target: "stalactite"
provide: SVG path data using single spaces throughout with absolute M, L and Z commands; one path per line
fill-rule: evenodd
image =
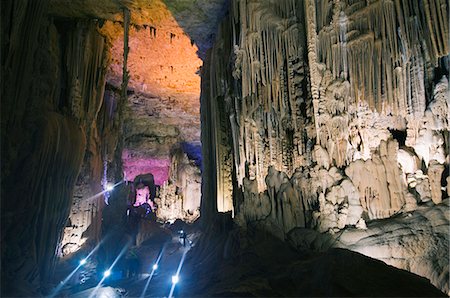
M 290 129 L 297 130 L 297 117 L 299 109 L 299 91 L 302 87 L 303 77 L 300 67 L 293 62 L 302 59 L 302 48 L 299 42 L 299 31 L 297 18 L 295 14 L 297 10 L 295 1 L 287 0 L 277 4 L 272 4 L 247 1 L 241 1 L 233 4 L 233 11 L 240 14 L 231 16 L 232 24 L 240 23 L 240 33 L 239 44 L 234 46 L 233 59 L 234 64 L 233 77 L 239 79 L 241 88 L 236 95 L 242 99 L 240 107 L 235 113 L 240 117 L 229 117 L 230 124 L 235 118 L 240 129 L 234 129 L 232 140 L 241 143 L 232 146 L 239 151 L 239 158 L 235 158 L 238 181 L 238 185 L 242 185 L 242 180 L 245 176 L 245 165 L 251 167 L 258 182 L 258 189 L 264 190 L 264 179 L 268 165 L 276 164 L 278 168 L 293 172 L 293 157 L 283 158 L 284 152 L 292 156 L 294 151 L 286 149 L 287 144 L 291 145 L 293 136 L 288 136 L 283 125 L 289 124 Z M 220 98 L 232 84 L 223 79 L 228 76 L 220 67 L 228 63 L 216 63 L 212 83 L 212 98 Z M 221 52 L 221 41 L 216 44 L 214 57 L 228 56 Z M 221 27 L 222 35 L 227 34 Z M 297 137 L 295 142 L 301 139 Z M 279 138 L 285 141 L 279 142 Z M 219 91 L 223 85 L 223 90 Z
M 316 23 L 315 16 L 316 12 L 316 8 L 315 3 L 311 0 L 305 0 L 306 23 L 307 43 L 308 58 L 308 62 L 310 66 L 310 84 L 314 115 L 318 114 L 319 87 L 321 78 L 317 66 L 318 63 L 317 58 L 316 39 L 317 41 Z M 319 126 L 316 120 L 315 124 L 316 130 L 316 136 L 319 140 Z
M 312 226 L 323 232 L 337 232 L 350 224 L 366 229 L 365 220 L 384 218 L 403 211 L 409 197 L 397 159 L 398 143 L 392 140 L 392 136 L 401 138 L 406 130 L 407 138 L 406 146 L 412 146 L 424 158 L 426 165 L 433 158 L 440 163 L 444 161 L 441 147 L 421 147 L 414 142 L 441 144 L 440 133 L 419 131 L 423 124 L 423 116 L 433 113 L 426 109 L 425 90 L 429 92 L 432 77 L 434 73 L 423 27 L 424 23 L 417 10 L 418 5 L 412 1 L 370 0 L 306 0 L 299 5 L 298 1 L 263 1 L 237 0 L 232 3 L 231 32 L 240 34 L 238 38 L 221 31 L 213 51 L 212 99 L 217 108 L 213 125 L 221 135 L 225 132 L 224 120 L 231 128 L 228 147 L 232 148 L 236 181 L 233 191 L 243 197 L 243 201 L 235 200 L 238 223 L 258 221 L 281 230 L 283 234 L 295 227 Z M 220 160 L 216 174 L 225 176 L 227 160 Z M 235 43 L 229 54 L 223 47 L 231 38 Z M 220 107 L 225 102 L 230 107 L 227 111 Z M 441 123 L 434 115 L 430 123 Z M 441 102 L 434 109 L 444 109 Z M 267 199 L 267 206 L 257 200 Z M 231 72 L 226 72 L 227 65 L 231 65 Z M 216 145 L 222 146 L 221 141 L 216 140 Z
M 65 67 L 67 68 L 69 85 L 70 90 L 69 95 L 70 109 L 73 116 L 80 122 L 85 121 L 90 124 L 86 126 L 90 129 L 91 124 L 97 117 L 103 101 L 104 89 L 105 71 L 104 66 L 106 45 L 103 38 L 98 32 L 94 24 L 83 22 L 76 24 L 74 29 L 66 33 L 69 45 L 65 54 Z M 79 61 L 74 65 L 73 61 Z M 98 69 L 102 71 L 95 71 Z
M 445 14 L 449 15 L 446 1 L 438 0 L 424 0 L 423 5 L 425 15 L 426 23 L 427 30 L 429 34 L 429 38 L 431 45 L 431 49 L 435 57 L 441 57 L 448 54 L 448 42 L 449 34 L 448 21 L 445 21 Z
M 85 232 L 88 227 L 93 232 L 89 234 L 90 240 L 95 242 L 100 236 L 101 214 L 101 206 L 103 198 L 88 201 L 84 199 L 102 190 L 100 185 L 105 185 L 107 180 L 121 179 L 116 174 L 116 169 L 111 168 L 111 163 L 115 156 L 118 145 L 114 136 L 119 132 L 116 123 L 120 117 L 120 112 L 113 122 L 106 107 L 105 98 L 109 98 L 110 94 L 105 95 L 105 88 L 106 62 L 108 58 L 105 38 L 100 33 L 96 23 L 91 21 L 81 21 L 59 29 L 67 45 L 62 53 L 65 65 L 62 69 L 66 71 L 67 82 L 68 88 L 67 94 L 63 94 L 60 100 L 76 120 L 86 133 L 87 144 L 85 149 L 86 153 L 80 177 L 74 191 L 74 203 L 70 212 L 70 220 L 74 223 L 74 227 L 65 229 L 61 244 L 61 254 L 67 254 L 79 249 L 87 239 Z M 97 216 L 93 217 L 86 210 L 98 210 Z M 88 176 L 90 181 L 86 182 L 81 177 Z M 118 170 L 121 176 L 122 171 Z
M 124 7 L 123 12 L 124 25 L 123 23 L 124 30 L 124 36 L 123 57 L 122 82 L 121 89 L 121 93 L 122 101 L 126 101 L 128 98 L 127 93 L 129 77 L 129 73 L 127 68 L 127 64 L 129 51 L 129 44 L 128 46 L 129 35 L 130 18 L 131 18 L 129 9 Z
M 448 37 L 448 22 L 444 22 L 444 16 L 448 9 L 446 4 L 441 1 L 425 1 L 421 10 L 417 2 L 409 1 L 403 1 L 379 0 L 368 3 L 364 1 L 347 1 L 333 4 L 333 21 L 329 23 L 323 23 L 323 16 L 317 15 L 317 21 L 321 23 L 317 32 L 317 57 L 332 73 L 335 79 L 343 73 L 346 79 L 345 64 L 349 67 L 349 79 L 352 84 L 352 93 L 354 98 L 366 101 L 373 110 L 385 113 L 393 113 L 397 115 L 404 115 L 406 111 L 414 114 L 424 110 L 423 99 L 423 93 L 424 87 L 419 82 L 424 75 L 424 67 L 429 62 L 421 60 L 430 53 L 431 65 L 440 57 L 448 53 L 447 43 L 442 42 L 443 38 Z M 400 78 L 401 72 L 396 68 L 407 69 Z M 323 1 L 320 5 L 327 6 L 329 1 Z M 413 86 L 410 90 L 405 90 L 405 86 Z M 349 59 L 348 63 L 344 60 L 345 56 Z M 408 106 L 404 106 L 404 102 L 409 102 Z M 339 6 L 344 10 L 339 13 Z M 381 84 L 377 77 L 382 77 Z M 352 49 L 351 44 L 357 45 Z M 373 35 L 368 39 L 369 34 Z M 358 69 L 361 65 L 363 69 Z

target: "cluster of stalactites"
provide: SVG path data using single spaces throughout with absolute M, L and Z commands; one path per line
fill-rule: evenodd
M 295 1 L 289 0 L 281 1 L 277 5 L 261 2 L 239 1 L 239 9 L 238 11 L 241 28 L 237 51 L 239 51 L 238 55 L 242 55 L 240 63 L 237 67 L 241 69 L 242 91 L 242 99 L 251 95 L 256 95 L 260 102 L 264 107 L 267 112 L 271 106 L 280 111 L 284 109 L 279 101 L 283 96 L 280 86 L 280 81 L 281 71 L 286 59 L 300 56 L 301 50 L 299 39 L 298 24 L 296 13 Z M 275 14 L 273 10 L 275 7 Z
M 379 112 L 403 116 L 410 114 L 421 115 L 426 109 L 425 86 L 426 67 L 437 64 L 437 59 L 448 54 L 448 8 L 445 0 L 407 1 L 378 0 L 369 2 L 361 0 L 334 1 L 330 0 L 316 1 L 317 12 L 316 23 L 318 35 L 317 46 L 318 62 L 323 63 L 332 73 L 334 78 L 350 80 L 352 95 L 355 101 L 361 100 L 367 102 L 370 108 Z
M 279 169 L 291 174 L 299 162 L 304 147 L 301 143 L 301 126 L 300 105 L 303 101 L 301 87 L 304 69 L 301 33 L 302 29 L 297 16 L 298 2 L 291 0 L 276 1 L 233 1 L 231 8 L 231 39 L 233 43 L 232 64 L 232 77 L 240 83 L 234 95 L 242 100 L 227 99 L 228 111 L 231 111 L 230 119 L 235 156 L 235 165 L 239 186 L 246 175 L 258 181 L 258 188 L 262 191 L 265 187 L 264 180 L 269 165 L 274 165 Z M 225 72 L 218 63 L 214 65 L 215 73 L 212 78 L 212 99 L 225 94 L 226 86 L 222 85 Z M 216 51 L 223 50 L 218 43 Z

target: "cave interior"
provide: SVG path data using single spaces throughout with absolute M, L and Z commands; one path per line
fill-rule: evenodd
M 339 297 L 449 297 L 450 179 L 449 2 L 443 0 L 4 0 L 1 5 L 1 297 L 163 297 L 186 296 L 258 297 L 264 296 Z

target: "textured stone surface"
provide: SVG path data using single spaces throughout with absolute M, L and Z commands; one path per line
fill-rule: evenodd
M 422 207 L 412 213 L 408 213 L 385 222 L 377 222 L 370 225 L 366 231 L 347 230 L 338 235 L 337 247 L 344 247 L 383 261 L 390 265 L 407 270 L 427 278 L 438 288 L 450 295 L 449 284 L 449 257 L 448 252 L 450 215 L 448 198 L 444 203 L 434 207 Z
M 423 206 L 412 212 L 400 215 L 393 218 L 368 223 L 366 229 L 347 228 L 333 235 L 321 234 L 316 231 L 298 228 L 291 231 L 288 236 L 288 241 L 295 247 L 299 249 L 309 249 L 324 251 L 331 247 L 339 247 L 349 249 L 382 261 L 388 264 L 414 273 L 427 278 L 434 285 L 445 293 L 449 294 L 449 262 L 448 247 L 450 234 L 448 229 L 450 224 L 449 199 L 446 199 L 443 203 L 437 206 Z
M 230 15 L 220 26 L 218 37 L 211 53 L 209 95 L 203 100 L 208 101 L 209 123 L 212 133 L 201 140 L 210 144 L 215 157 L 213 170 L 217 187 L 216 204 L 233 211 L 237 222 L 244 227 L 257 222 L 282 240 L 295 228 L 310 228 L 334 234 L 351 226 L 366 232 L 372 221 L 399 216 L 429 203 L 439 209 L 448 172 L 449 153 L 448 146 L 448 101 L 443 96 L 448 90 L 448 21 L 448 4 L 443 1 L 424 2 L 408 1 L 296 1 L 232 1 Z M 430 233 L 429 240 L 438 242 L 436 251 L 447 251 L 436 233 Z M 433 273 L 427 269 L 423 274 L 432 279 Z M 446 287 L 440 281 L 433 280 L 442 289 Z M 434 269 L 448 271 L 448 265 Z
M 414 207 L 413 195 L 419 203 L 432 199 L 439 204 L 444 171 L 449 155 L 443 141 L 448 131 L 448 106 L 442 95 L 448 91 L 446 58 L 447 48 L 442 42 L 444 36 L 428 35 L 423 32 L 424 46 L 418 49 L 417 39 L 410 36 L 418 24 L 411 25 L 408 20 L 417 18 L 426 29 L 448 31 L 448 26 L 431 19 L 434 14 L 441 16 L 449 9 L 444 3 L 438 7 L 408 1 L 395 7 L 393 2 L 377 1 L 369 4 L 364 1 L 326 1 L 322 2 L 306 1 L 301 4 L 287 0 L 279 3 L 238 1 L 232 2 L 230 17 L 221 25 L 217 42 L 212 52 L 210 94 L 213 134 L 213 143 L 216 157 L 218 205 L 226 198 L 231 209 L 242 202 L 232 202 L 231 193 L 240 188 L 244 202 L 267 194 L 271 201 L 270 218 L 288 229 L 297 225 L 295 216 L 283 209 L 286 203 L 290 209 L 309 210 L 305 221 L 323 231 L 335 231 L 363 221 L 385 218 Z M 259 218 L 268 212 L 262 204 L 262 211 L 247 210 L 251 218 Z M 288 184 L 283 184 L 290 179 L 298 180 L 298 191 L 292 191 Z M 380 19 L 390 24 L 382 29 L 375 25 Z M 237 32 L 241 37 L 238 42 L 229 46 Z M 246 218 L 247 207 L 239 208 Z M 429 69 L 427 65 L 437 65 L 436 70 Z M 413 182 L 414 174 L 421 182 Z M 351 219 L 347 220 L 351 203 Z M 229 59 L 234 63 L 227 67 Z M 416 176 L 422 170 L 423 177 Z M 402 54 L 406 60 L 399 60 Z
M 182 270 L 196 276 L 195 280 L 187 279 L 180 289 L 183 296 L 185 292 L 189 296 L 225 296 L 252 297 L 269 296 L 292 297 L 316 297 L 321 296 L 328 297 L 337 296 L 341 297 L 390 296 L 445 296 L 445 294 L 431 286 L 428 280 L 351 251 L 333 248 L 321 253 L 305 249 L 296 251 L 288 245 L 269 235 L 250 228 L 246 231 L 218 232 L 201 238 L 193 249 L 188 254 Z
M 113 122 L 104 112 L 103 98 L 106 57 L 105 39 L 97 32 L 97 22 L 89 20 L 57 21 L 45 17 L 46 1 L 22 1 L 12 4 L 8 1 L 2 4 L 2 55 L 2 75 L 5 83 L 2 87 L 2 145 L 2 164 L 2 191 L 2 286 L 2 296 L 20 295 L 25 296 L 36 296 L 43 293 L 52 274 L 57 254 L 63 245 L 72 242 L 78 248 L 84 231 L 90 226 L 93 238 L 98 237 L 99 222 L 95 212 L 98 201 L 86 202 L 87 197 L 95 193 L 100 187 L 103 161 L 107 159 L 100 153 L 108 146 L 112 161 L 116 146 Z M 74 207 L 71 212 L 73 196 L 84 192 L 86 198 L 75 198 Z M 26 189 L 27 193 L 20 202 L 14 199 Z M 63 238 L 64 227 L 71 229 L 70 234 Z M 79 172 L 85 173 L 87 180 L 79 179 Z M 109 138 L 100 138 L 107 130 Z
M 123 22 L 122 9 L 125 7 L 131 11 L 131 24 L 138 26 L 145 26 L 157 28 L 166 27 L 163 29 L 183 28 L 183 30 L 198 47 L 200 56 L 203 57 L 207 49 L 211 47 L 217 28 L 218 24 L 223 16 L 227 11 L 228 0 L 199 0 L 195 1 L 177 0 L 98 0 L 76 0 L 72 1 L 66 0 L 49 0 L 49 14 L 61 17 L 78 18 L 95 18 Z
M 158 205 L 157 216 L 160 220 L 173 222 L 177 219 L 181 219 L 186 222 L 191 223 L 197 219 L 200 215 L 201 183 L 201 174 L 198 165 L 193 160 L 191 155 L 190 159 L 182 146 L 173 150 L 171 154 L 171 160 L 168 180 L 164 181 L 160 188 L 159 195 L 156 201 Z

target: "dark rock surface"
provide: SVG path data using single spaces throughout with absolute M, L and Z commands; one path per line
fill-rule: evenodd
M 330 249 L 323 252 L 308 250 L 295 250 L 287 244 L 262 231 L 234 229 L 230 231 L 216 229 L 213 233 L 203 234 L 198 239 L 198 230 L 193 226 L 178 225 L 170 228 L 176 230 L 182 227 L 188 232 L 188 238 L 193 240 L 193 247 L 183 247 L 174 231 L 172 240 L 166 241 L 158 237 L 136 249 L 140 264 L 139 275 L 131 277 L 122 276 L 105 281 L 99 289 L 94 290 L 95 282 L 79 287 L 73 286 L 64 293 L 74 297 L 87 297 L 97 290 L 97 296 L 106 295 L 110 297 L 139 297 L 148 282 L 148 287 L 143 297 L 166 297 L 170 292 L 171 276 L 176 272 L 184 253 L 188 251 L 180 272 L 180 280 L 172 294 L 177 297 L 353 297 L 446 297 L 443 293 L 430 284 L 428 280 L 403 270 L 397 269 L 382 262 L 345 249 Z M 149 283 L 149 277 L 153 263 L 161 250 L 163 254 L 157 270 Z
M 297 251 L 278 239 L 263 232 L 250 230 L 246 232 L 236 230 L 228 234 L 217 237 L 204 237 L 188 257 L 184 270 L 188 273 L 186 284 L 181 286 L 180 292 L 181 296 L 262 297 L 263 296 L 302 297 L 321 296 L 325 297 L 334 296 L 346 296 L 360 297 L 364 296 L 381 297 L 395 296 L 410 297 L 416 296 L 429 297 L 445 295 L 430 284 L 428 280 L 403 270 L 397 269 L 382 262 L 345 249 L 330 249 L 321 253 L 309 250 Z

